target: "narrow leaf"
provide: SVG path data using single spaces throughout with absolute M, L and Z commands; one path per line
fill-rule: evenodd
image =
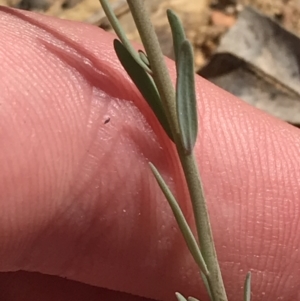
M 122 65 L 134 83 L 153 111 L 160 123 L 171 140 L 173 140 L 171 130 L 161 102 L 160 96 L 155 85 L 153 80 L 147 73 L 136 61 L 129 52 L 123 45 L 120 41 L 115 39 L 114 42 L 114 48 L 117 55 Z
M 144 63 L 146 65 L 150 68 L 150 63 L 148 58 L 145 52 L 141 50 L 138 50 L 138 55 L 139 53 L 140 58 Z
M 244 301 L 250 301 L 251 299 L 251 272 L 248 272 L 246 276 L 245 282 L 244 285 Z
M 175 57 L 176 66 L 178 66 L 178 56 L 182 42 L 186 39 L 183 27 L 181 22 L 177 15 L 171 10 L 169 8 L 167 11 L 167 15 L 169 23 L 171 28 L 173 40 L 173 45 Z
M 124 46 L 140 66 L 145 69 L 148 73 L 152 73 L 148 66 L 144 64 L 144 63 L 140 58 L 140 57 L 136 51 L 132 46 L 126 35 L 126 34 L 119 22 L 111 6 L 107 0 L 99 0 L 102 7 L 105 13 L 105 14 L 118 37 L 122 42 Z
M 214 300 L 213 299 L 212 295 L 211 290 L 207 276 L 201 271 L 200 270 L 201 277 L 204 284 L 207 292 L 209 296 L 210 300 Z
M 187 301 L 201 301 L 193 297 L 188 297 Z
M 178 121 L 181 134 L 182 141 L 186 154 L 191 154 L 193 150 L 196 141 L 198 129 L 197 113 L 196 96 L 195 90 L 194 67 L 193 52 L 192 47 L 189 41 L 185 40 L 181 45 L 178 57 L 178 69 L 176 87 L 176 100 Z
M 152 171 L 160 187 L 169 203 L 179 227 L 182 233 L 187 245 L 189 250 L 200 269 L 205 276 L 209 276 L 209 272 L 206 265 L 197 242 L 184 216 L 179 205 L 174 196 L 162 177 L 159 172 L 153 164 L 149 163 Z
M 177 298 L 178 301 L 186 301 L 188 300 L 179 293 L 177 291 L 175 294 Z

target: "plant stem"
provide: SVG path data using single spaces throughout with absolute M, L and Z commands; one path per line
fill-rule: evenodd
M 193 155 L 185 155 L 180 136 L 176 110 L 175 91 L 156 35 L 151 22 L 148 12 L 145 7 L 144 0 L 127 0 L 130 9 L 149 59 L 150 65 L 153 72 L 153 77 L 163 102 L 164 109 L 172 131 L 189 190 L 194 212 L 194 215 L 200 247 L 209 272 L 207 279 L 209 284 L 212 296 L 214 301 L 227 301 L 227 298 L 216 254 L 207 208 L 200 178 L 195 160 Z
M 132 46 L 125 33 L 123 29 L 120 25 L 118 20 L 113 11 L 108 1 L 104 0 L 99 0 L 104 11 L 109 21 L 115 32 L 124 45 L 128 50 L 139 65 L 143 68 L 149 73 L 151 74 L 151 70 L 149 68 L 140 58 L 140 57 Z
M 168 69 L 165 62 L 165 59 L 161 51 L 159 43 L 151 22 L 149 15 L 144 3 L 144 0 L 127 0 L 131 12 L 147 54 L 153 74 L 153 78 L 160 94 L 167 118 L 173 133 L 174 141 L 179 134 L 179 128 L 177 120 L 175 101 L 175 93 Z
M 194 155 L 185 155 L 182 151 L 178 151 L 186 179 L 192 203 L 198 238 L 200 245 L 201 252 L 207 266 L 209 273 L 207 279 L 213 299 L 215 301 L 227 301 L 226 293 L 218 261 L 213 238 L 207 207 L 203 191 L 202 183 L 200 177 L 195 160 Z

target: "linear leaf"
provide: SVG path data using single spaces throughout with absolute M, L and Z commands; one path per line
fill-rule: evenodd
M 210 300 L 214 300 L 213 299 L 210 286 L 209 287 L 209 282 L 207 276 L 201 271 L 200 270 L 201 277 L 206 289 L 209 296 Z
M 189 41 L 185 40 L 181 45 L 180 50 L 178 56 L 178 66 L 176 88 L 176 100 L 178 121 L 181 134 L 182 141 L 186 154 L 191 154 L 195 144 L 197 136 L 198 128 L 197 114 L 196 95 L 195 90 L 194 67 L 193 52 L 192 47 Z
M 186 39 L 185 33 L 181 22 L 177 15 L 171 10 L 169 8 L 167 11 L 167 15 L 169 23 L 171 28 L 173 40 L 173 45 L 175 57 L 176 66 L 178 66 L 178 56 L 182 42 Z
M 169 123 L 165 114 L 163 106 L 161 102 L 160 96 L 155 85 L 153 80 L 147 73 L 136 61 L 129 52 L 118 39 L 114 39 L 114 48 L 117 55 L 122 65 L 134 83 L 153 111 L 165 131 L 172 141 L 174 141 Z
M 188 248 L 199 267 L 204 275 L 204 276 L 208 276 L 209 272 L 206 265 L 197 242 L 184 216 L 179 205 L 174 196 L 162 177 L 159 172 L 154 165 L 150 161 L 150 167 L 160 187 L 169 203 L 179 227 L 187 244 Z
M 199 301 L 199 300 L 193 297 L 188 297 L 187 301 Z
M 135 50 L 128 39 L 125 32 L 119 22 L 111 6 L 107 0 L 99 0 L 102 7 L 105 13 L 105 14 L 118 37 L 122 42 L 124 46 L 129 52 L 139 65 L 143 68 L 148 72 L 151 73 L 151 71 L 148 66 L 144 64 L 144 63 L 140 58 L 140 57 Z
M 186 301 L 188 300 L 179 293 L 177 291 L 175 294 L 177 298 L 178 301 Z
M 139 53 L 140 58 L 144 63 L 144 64 L 150 68 L 150 65 L 149 60 L 145 52 L 141 50 L 138 50 L 138 55 Z
M 251 272 L 248 272 L 246 276 L 245 282 L 244 285 L 244 301 L 250 301 L 251 299 Z

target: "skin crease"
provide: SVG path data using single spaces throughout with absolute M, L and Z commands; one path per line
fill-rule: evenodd
M 7 301 L 34 300 L 147 300 L 101 289 L 105 288 L 159 300 L 175 300 L 174 291 L 208 300 L 200 283 L 197 269 L 185 246 L 169 208 L 146 163 L 150 161 L 156 165 L 173 190 L 190 222 L 192 222 L 192 213 L 174 149 L 147 106 L 120 66 L 112 48 L 113 37 L 95 27 L 1 7 L 0 18 L 0 55 L 1 59 L 0 80 L 0 207 L 0 299 Z M 234 301 L 241 300 L 243 281 L 248 270 L 252 270 L 252 301 L 300 300 L 299 179 L 299 133 L 297 129 L 251 107 L 197 76 L 199 132 L 195 153 L 201 174 L 210 212 L 215 241 L 229 300 Z M 84 283 L 80 284 L 54 276 L 59 276 Z M 168 61 L 174 79 L 174 64 Z

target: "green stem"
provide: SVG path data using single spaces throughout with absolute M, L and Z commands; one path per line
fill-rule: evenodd
M 151 74 L 151 70 L 150 69 L 141 59 L 139 55 L 135 49 L 132 46 L 129 40 L 127 39 L 126 34 L 120 25 L 118 20 L 114 13 L 112 8 L 107 0 L 99 0 L 104 11 L 109 21 L 115 32 L 125 47 L 131 54 L 138 64 L 150 74 Z
M 150 19 L 149 14 L 144 5 L 144 0 L 127 0 L 130 9 L 144 46 L 149 59 L 150 65 L 153 72 L 153 77 L 161 97 L 163 104 L 175 141 L 189 190 L 194 212 L 194 216 L 197 230 L 198 238 L 203 256 L 210 274 L 207 278 L 210 288 L 212 296 L 214 301 L 227 301 L 227 298 L 216 254 L 210 222 L 201 182 L 196 163 L 193 155 L 185 155 L 181 140 L 179 134 L 179 128 L 176 110 L 175 93 L 174 87 L 163 55 L 161 51 L 159 43 Z
M 198 238 L 202 255 L 207 266 L 209 273 L 207 279 L 212 297 L 214 301 L 227 301 L 227 297 L 221 273 L 218 261 L 213 238 L 207 207 L 203 191 L 202 183 L 200 177 L 195 160 L 194 155 L 185 155 L 183 151 L 178 149 L 178 151 L 188 187 L 192 203 Z
M 144 0 L 127 0 L 131 12 L 147 54 L 153 74 L 153 78 L 160 94 L 167 118 L 171 128 L 174 138 L 179 135 L 179 128 L 177 118 L 175 103 L 175 93 L 173 84 L 163 55 L 160 48 L 160 45 L 154 30 L 147 10 L 144 3 Z

